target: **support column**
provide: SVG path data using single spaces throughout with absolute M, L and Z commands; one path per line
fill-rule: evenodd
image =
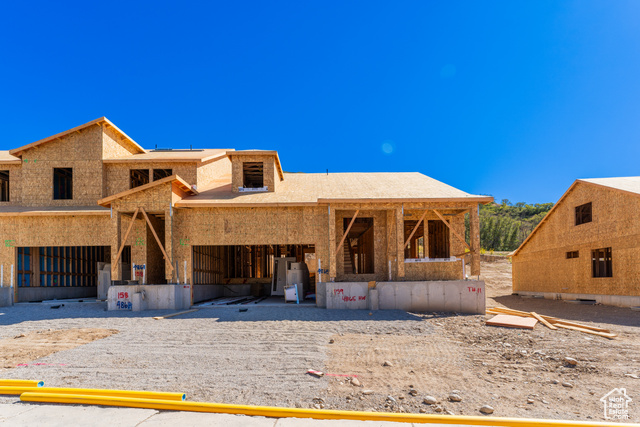
M 173 237 L 172 233 L 173 227 L 172 228 L 173 222 L 172 209 L 166 209 L 164 213 L 165 221 L 165 231 L 164 229 L 165 237 L 164 242 L 165 250 L 171 261 L 164 260 L 165 262 L 165 277 L 168 283 L 175 283 L 177 279 L 175 268 L 175 259 L 173 251 Z M 178 269 L 180 272 L 184 267 L 183 262 Z M 180 280 L 184 280 L 182 276 Z
M 470 209 L 470 231 L 471 261 L 471 276 L 480 276 L 480 237 L 479 214 L 479 205 L 477 204 Z
M 329 280 L 336 277 L 337 264 L 336 253 L 336 218 L 335 211 L 334 207 L 330 206 L 329 205 L 328 220 L 329 246 Z
M 428 222 L 428 218 L 425 217 L 425 218 L 423 222 L 423 234 L 424 254 L 424 258 L 429 258 L 429 241 Z
M 396 210 L 396 243 L 397 249 L 396 253 L 397 263 L 397 280 L 401 280 L 405 277 L 404 264 L 404 219 L 403 214 L 402 207 L 398 207 Z
M 116 263 L 116 259 L 120 247 L 122 243 L 121 238 L 121 228 L 122 218 L 120 213 L 112 207 L 111 230 L 111 280 L 113 281 L 122 280 L 122 274 L 119 259 Z
M 395 220 L 395 210 L 386 210 L 387 252 L 387 261 L 385 267 L 385 271 L 387 271 L 387 275 L 385 276 L 385 280 L 392 281 L 397 277 L 396 247 L 395 232 L 396 221 Z

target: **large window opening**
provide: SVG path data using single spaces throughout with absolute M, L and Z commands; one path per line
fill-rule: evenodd
M 149 169 L 130 169 L 130 188 L 132 189 L 144 185 L 149 184 Z
M 264 187 L 264 179 L 263 162 L 243 162 L 243 188 L 260 188 Z
M 374 227 L 373 218 L 356 218 L 344 241 L 343 253 L 344 259 L 344 274 L 374 274 Z M 352 218 L 343 218 L 343 233 L 346 231 Z
M 172 175 L 172 169 L 153 169 L 153 180 L 155 181 L 168 177 Z
M 73 175 L 72 168 L 53 168 L 53 200 L 68 200 L 73 198 Z
M 413 235 L 411 235 L 418 221 L 416 220 L 404 220 L 404 242 L 411 236 L 411 238 L 405 249 L 405 259 L 414 258 L 425 258 L 424 237 L 424 221 L 422 221 Z
M 591 202 L 575 207 L 575 225 L 582 225 L 580 224 L 588 223 L 592 221 L 592 203 Z
M 605 248 L 592 250 L 592 275 L 594 278 L 605 277 L 612 277 L 612 250 L 609 246 L 609 248 Z
M 428 220 L 428 236 L 429 258 L 450 258 L 450 241 L 449 228 L 440 220 Z
M 9 171 L 7 170 L 0 170 L 0 202 L 7 202 L 10 200 L 9 197 Z

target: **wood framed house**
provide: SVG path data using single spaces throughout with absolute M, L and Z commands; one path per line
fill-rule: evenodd
M 640 306 L 640 217 L 640 177 L 622 177 L 618 178 L 583 179 L 576 180 L 512 256 L 513 282 L 513 293 L 521 295 L 536 295 L 551 299 L 583 300 L 618 306 Z
M 0 265 L 4 265 L 3 286 L 10 286 L 9 266 L 15 266 L 15 296 L 17 301 L 95 296 L 98 267 L 108 265 L 113 283 L 138 278 L 133 266 L 145 265 L 145 283 L 172 283 L 180 279 L 193 285 L 193 302 L 221 295 L 223 286 L 237 286 L 243 292 L 261 292 L 271 284 L 274 258 L 289 257 L 308 264 L 312 283 L 323 281 L 428 280 L 463 280 L 464 257 L 471 264 L 467 274 L 480 275 L 478 204 L 492 201 L 492 197 L 471 195 L 419 173 L 352 173 L 308 174 L 283 172 L 277 151 L 217 149 L 191 150 L 146 150 L 104 117 L 75 128 L 9 151 L 0 151 L 0 230 L 3 239 L 0 249 Z M 464 214 L 470 213 L 471 243 L 464 242 Z

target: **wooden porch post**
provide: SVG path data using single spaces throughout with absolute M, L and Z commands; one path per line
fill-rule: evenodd
M 124 239 L 121 239 L 121 216 L 120 212 L 114 209 L 112 212 L 111 225 L 111 230 L 112 234 L 111 239 L 111 280 L 113 281 L 122 280 L 122 274 L 119 261 L 120 253 L 119 249 L 122 244 L 124 244 Z
M 429 233 L 428 228 L 429 220 L 425 218 L 423 226 L 423 234 L 424 254 L 424 258 L 429 258 Z
M 405 277 L 404 254 L 404 223 L 403 210 L 401 206 L 396 208 L 396 242 L 397 252 L 397 280 L 401 280 Z
M 337 270 L 336 263 L 337 259 L 336 254 L 336 219 L 335 208 L 329 204 L 328 209 L 329 210 L 328 217 L 328 222 L 329 244 L 329 282 L 333 277 L 335 280 Z
M 397 265 L 396 258 L 396 254 L 397 248 L 395 236 L 395 227 L 396 223 L 395 218 L 395 209 L 386 210 L 386 219 L 387 253 L 387 261 L 384 269 L 387 273 L 384 279 L 390 281 L 395 280 L 396 276 L 396 269 Z
M 470 232 L 471 254 L 471 270 L 470 274 L 473 276 L 480 276 L 480 238 L 479 215 L 479 204 L 474 204 L 470 210 Z
M 173 225 L 172 209 L 165 209 L 164 215 L 165 219 L 165 249 L 167 253 L 171 255 L 171 260 L 175 259 L 173 250 L 174 246 L 173 237 L 172 233 Z M 168 262 L 165 258 L 165 278 L 169 283 L 176 282 L 178 272 L 174 273 L 173 269 L 172 262 Z M 182 263 L 179 268 L 183 268 Z M 167 268 L 171 265 L 171 269 Z

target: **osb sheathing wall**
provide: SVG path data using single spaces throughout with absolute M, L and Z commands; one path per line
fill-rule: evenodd
M 462 264 L 462 260 L 458 261 L 448 262 L 431 262 L 405 263 L 405 280 L 412 281 L 418 281 L 427 279 L 430 280 L 463 280 Z
M 98 125 L 94 125 L 56 140 L 25 150 L 22 154 L 22 204 L 26 206 L 94 206 L 102 196 L 103 189 L 102 176 L 102 128 Z M 73 168 L 73 200 L 53 200 L 53 168 Z
M 64 246 L 111 246 L 111 236 L 109 226 L 109 213 L 100 215 L 38 216 L 4 216 L 0 218 L 0 262 L 4 267 L 4 286 L 10 285 L 10 267 L 13 263 L 16 270 L 16 247 Z
M 283 207 L 279 208 L 219 208 L 175 209 L 173 217 L 173 249 L 174 263 L 178 262 L 182 281 L 183 275 L 183 262 L 188 261 L 187 273 L 190 279 L 192 267 L 192 246 L 205 245 L 267 245 L 316 244 L 316 259 L 320 259 L 324 266 L 328 261 L 327 242 L 327 215 L 324 209 L 316 207 Z M 322 276 L 328 280 L 327 275 Z
M 263 162 L 264 185 L 268 188 L 269 193 L 277 190 L 277 184 L 280 180 L 275 163 L 275 157 L 272 155 L 231 155 L 232 171 L 232 192 L 238 192 L 238 188 L 243 186 L 243 162 Z
M 193 182 L 181 175 L 179 175 L 189 183 L 197 185 L 198 190 L 202 190 L 212 186 L 215 182 L 225 178 L 227 179 L 231 179 L 232 171 L 232 165 L 230 160 L 227 156 L 222 158 L 212 160 L 197 165 L 197 180 Z
M 0 164 L 0 170 L 9 171 L 9 202 L 0 202 L 0 209 L 4 206 L 12 206 L 21 204 L 22 198 L 22 194 L 21 190 L 22 184 L 22 176 L 21 165 L 11 164 Z
M 153 169 L 172 169 L 172 174 L 176 174 L 190 184 L 197 184 L 196 162 L 128 162 L 126 163 L 104 163 L 106 179 L 104 193 L 105 197 L 107 197 L 130 189 L 130 169 L 143 169 L 149 171 L 150 182 L 153 182 Z
M 102 125 L 103 133 L 102 155 L 104 159 L 109 159 L 126 157 L 140 152 L 139 148 L 135 147 L 130 141 L 117 132 L 110 126 L 105 124 L 106 125 Z
M 513 292 L 523 291 L 557 293 L 567 293 L 640 296 L 640 221 L 637 216 L 640 211 L 640 196 L 625 193 L 605 187 L 578 182 L 574 188 L 558 206 L 513 259 Z M 612 247 L 612 264 L 613 278 L 592 278 L 591 250 Z M 575 207 L 590 202 L 592 203 L 592 222 L 575 226 Z M 579 258 L 567 259 L 565 253 L 570 251 L 579 251 Z

